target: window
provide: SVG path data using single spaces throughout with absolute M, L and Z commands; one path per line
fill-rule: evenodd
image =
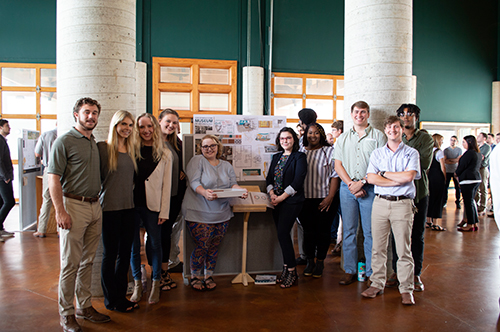
M 44 131 L 55 128 L 55 124 L 57 117 L 56 65 L 52 64 L 36 64 L 2 63 L 0 66 L 1 73 L 0 92 L 0 112 L 1 118 L 8 120 L 11 127 L 11 133 L 8 138 L 13 163 L 17 165 L 17 138 L 22 136 L 22 129 L 26 129 Z
M 0 63 L 0 117 L 9 121 L 11 132 L 7 139 L 14 168 L 14 181 L 13 185 L 16 201 L 19 196 L 18 191 L 19 187 L 18 166 L 18 138 L 22 138 L 22 130 L 25 129 L 43 131 L 54 129 L 57 116 L 56 65 L 52 64 L 31 64 L 9 63 Z
M 298 122 L 298 111 L 303 108 L 311 108 L 315 110 L 318 115 L 318 122 L 323 123 L 331 123 L 335 120 L 343 120 L 344 82 L 343 76 L 329 75 L 297 74 L 285 73 L 273 73 L 271 81 L 271 115 L 286 116 L 288 122 Z
M 192 119 L 193 114 L 236 114 L 237 80 L 237 61 L 208 60 L 192 59 L 164 58 L 153 57 L 153 115 L 158 116 L 160 109 L 171 108 L 177 111 L 183 120 Z

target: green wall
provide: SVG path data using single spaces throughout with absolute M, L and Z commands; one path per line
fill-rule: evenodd
M 462 1 L 444 0 L 440 1 L 420 0 L 414 2 L 414 41 L 413 72 L 417 77 L 417 103 L 422 110 L 421 119 L 427 121 L 476 122 L 491 122 L 491 112 L 492 82 L 497 79 L 498 49 L 498 1 L 477 1 L 473 3 Z
M 312 73 L 317 74 L 334 74 L 343 75 L 344 71 L 344 2 L 337 0 L 324 1 L 320 0 L 303 1 L 299 0 L 274 0 L 273 63 L 273 71 L 278 72 Z
M 3 1 L 0 5 L 0 62 L 29 63 L 56 63 L 56 0 L 23 0 L 21 1 Z

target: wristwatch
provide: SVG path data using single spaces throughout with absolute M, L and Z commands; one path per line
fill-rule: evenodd
M 367 182 L 365 178 L 364 178 L 359 181 L 361 181 L 364 186 Z
M 386 171 L 381 171 L 380 173 L 380 177 L 381 176 L 385 178 L 385 175 Z

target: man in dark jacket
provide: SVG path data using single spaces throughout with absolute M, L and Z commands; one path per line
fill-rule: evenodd
M 15 203 L 12 181 L 14 177 L 13 174 L 13 167 L 10 154 L 10 151 L 5 137 L 10 134 L 10 127 L 7 120 L 1 119 L 0 122 L 0 196 L 1 200 L 0 205 L 0 241 L 3 242 L 3 238 L 9 237 L 13 237 L 15 233 L 7 232 L 4 228 L 4 222 L 11 209 L 14 207 Z

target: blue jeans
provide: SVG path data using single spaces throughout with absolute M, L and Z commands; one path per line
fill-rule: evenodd
M 148 235 L 148 240 L 151 244 L 150 251 L 147 253 L 151 253 L 152 271 L 153 269 L 152 279 L 157 281 L 161 280 L 162 247 L 161 244 L 161 225 L 158 224 L 159 213 L 151 211 L 146 207 L 135 207 L 135 223 L 134 238 L 132 246 L 131 265 L 134 280 L 141 280 L 141 263 L 140 248 L 141 244 L 140 235 L 140 222 L 142 221 Z
M 359 217 L 361 218 L 361 222 L 364 238 L 364 252 L 366 260 L 366 277 L 371 276 L 372 272 L 371 264 L 372 252 L 371 217 L 373 200 L 375 196 L 373 185 L 366 184 L 363 188 L 366 192 L 366 196 L 357 199 L 349 190 L 347 185 L 341 181 L 340 194 L 340 199 L 342 212 L 343 230 L 343 241 L 344 269 L 346 273 L 353 274 L 357 273 L 358 254 L 357 247 L 357 239 L 356 237 Z

